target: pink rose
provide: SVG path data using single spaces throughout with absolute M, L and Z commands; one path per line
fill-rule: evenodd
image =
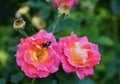
M 85 76 L 91 75 L 95 72 L 93 70 L 93 66 L 95 66 L 97 64 L 99 64 L 100 58 L 100 54 L 98 50 L 98 46 L 97 45 L 90 42 L 88 40 L 86 36 L 78 38 L 76 35 L 77 34 L 72 33 L 71 36 L 63 37 L 60 38 L 60 43 L 59 41 L 61 48 L 62 46 L 63 52 L 63 56 L 61 56 L 61 58 L 62 66 L 65 72 L 75 72 L 75 70 L 77 74 L 80 79 L 84 79 Z
M 70 7 L 79 2 L 77 1 L 79 0 L 53 0 L 53 7 L 57 7 L 61 5 L 65 5 Z
M 59 68 L 60 59 L 59 58 L 61 54 L 61 50 L 59 45 L 56 41 L 53 35 L 51 34 L 53 33 L 48 33 L 44 30 L 40 30 L 37 34 L 31 36 L 24 39 L 21 39 L 21 41 L 19 45 L 18 44 L 18 49 L 16 55 L 15 54 L 16 58 L 16 59 L 18 66 L 20 66 L 22 70 L 25 74 L 27 76 L 31 78 L 39 78 L 46 77 L 51 73 L 52 73 L 56 72 Z
M 50 0 L 46 0 L 46 2 L 50 2 Z

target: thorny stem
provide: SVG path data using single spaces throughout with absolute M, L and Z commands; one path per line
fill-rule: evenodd
M 20 33 L 26 37 L 28 37 L 28 36 L 24 30 L 19 30 Z
M 35 78 L 33 78 L 31 84 L 34 84 L 35 80 Z
M 31 19 L 32 19 L 30 14 L 28 13 L 24 15 L 28 18 L 28 19 L 31 23 Z
M 54 33 L 56 28 L 57 28 L 58 24 L 59 23 L 61 18 L 62 18 L 62 14 L 59 16 L 58 16 L 57 20 L 54 25 L 53 28 L 52 33 Z

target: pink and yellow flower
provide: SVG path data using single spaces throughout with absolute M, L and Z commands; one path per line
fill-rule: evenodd
M 59 42 L 63 50 L 63 56 L 61 56 L 61 58 L 62 66 L 65 72 L 75 72 L 75 70 L 77 74 L 80 79 L 84 79 L 85 76 L 92 75 L 94 73 L 93 68 L 96 64 L 99 64 L 100 58 L 100 54 L 98 50 L 98 46 L 97 45 L 90 42 L 88 40 L 86 36 L 79 38 L 78 38 L 76 34 L 72 33 L 71 36 L 63 37 L 60 38 L 60 42 Z
M 71 8 L 74 4 L 78 3 L 78 0 L 53 0 L 53 7 L 57 8 L 56 7 L 58 8 L 58 16 L 62 14 L 66 14 L 64 15 L 69 16 L 69 13 Z
M 31 78 L 38 78 L 47 77 L 50 73 L 54 73 L 55 72 L 59 69 L 59 65 L 60 61 L 59 57 L 61 54 L 61 50 L 59 45 L 56 41 L 53 35 L 51 34 L 53 33 L 48 33 L 44 30 L 40 30 L 37 34 L 31 36 L 24 39 L 21 39 L 21 41 L 19 45 L 18 44 L 18 49 L 16 55 L 15 54 L 16 58 L 16 59 L 18 66 L 22 67 L 21 68 L 23 72 L 24 70 L 25 75 Z
M 65 5 L 71 7 L 75 4 L 78 3 L 78 0 L 53 0 L 53 7 L 59 7 L 61 5 Z

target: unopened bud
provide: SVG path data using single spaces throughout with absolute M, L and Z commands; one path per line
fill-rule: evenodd
M 17 12 L 19 12 L 20 14 L 24 14 L 23 15 L 28 13 L 30 9 L 29 8 L 27 5 L 22 5 L 24 6 L 21 6 Z
M 38 25 L 40 21 L 41 20 L 39 15 L 38 14 L 34 14 L 36 15 L 33 15 L 32 20 L 33 25 Z
M 41 29 L 45 28 L 46 24 L 44 20 L 37 14 L 35 14 L 32 18 L 32 23 L 37 29 Z
M 38 26 L 35 26 L 39 29 L 42 29 L 46 27 L 46 25 L 45 21 L 41 21 Z
M 15 15 L 16 18 L 21 18 L 22 16 L 20 12 L 19 14 L 18 10 Z

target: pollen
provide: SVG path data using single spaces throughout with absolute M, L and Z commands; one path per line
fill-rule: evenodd
M 58 9 L 58 13 L 59 15 L 64 14 L 68 16 L 69 16 L 69 14 L 71 7 L 70 7 L 66 5 L 60 5 Z
M 36 47 L 35 49 L 30 51 L 32 61 L 34 61 L 40 63 L 45 62 L 43 61 L 47 60 L 48 52 L 47 53 L 47 48 L 43 48 L 42 46 L 42 48 L 38 48 Z
M 72 48 L 70 49 L 72 57 L 72 61 L 73 59 L 74 63 L 79 64 L 85 64 L 88 57 L 87 50 L 86 49 L 82 49 L 80 46 L 79 42 L 76 42 Z

